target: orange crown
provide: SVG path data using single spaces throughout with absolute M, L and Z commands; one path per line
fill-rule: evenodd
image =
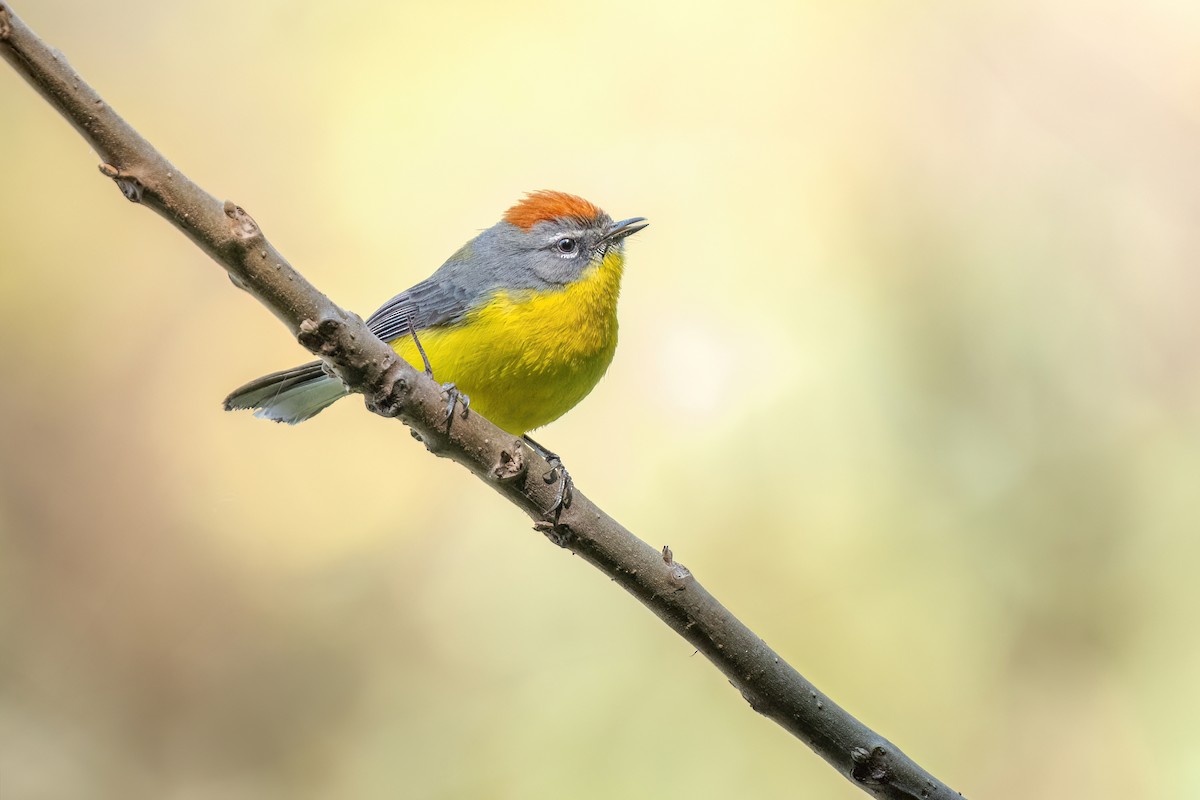
M 541 190 L 530 193 L 506 212 L 502 219 L 526 231 L 541 222 L 566 217 L 572 217 L 584 223 L 592 222 L 603 213 L 598 207 L 580 197 L 561 192 L 548 190 Z

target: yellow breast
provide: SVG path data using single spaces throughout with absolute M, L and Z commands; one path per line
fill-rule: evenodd
M 556 290 L 499 292 L 456 324 L 425 329 L 418 333 L 438 381 L 452 382 L 471 398 L 471 407 L 508 432 L 519 435 L 555 420 L 583 399 L 605 373 L 614 355 L 617 339 L 616 309 L 624 255 L 611 251 L 602 261 L 584 272 L 580 279 Z M 398 354 L 415 367 L 422 368 L 422 361 L 410 336 L 402 337 L 390 343 Z

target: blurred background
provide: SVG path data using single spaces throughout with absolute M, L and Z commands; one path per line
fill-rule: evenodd
M 630 242 L 617 357 L 606 379 L 581 406 L 537 437 L 564 456 L 582 490 L 653 546 L 669 545 L 702 582 L 815 684 L 968 797 L 1199 797 L 1200 413 L 1200 5 L 1170 0 L 1095 2 L 604 3 L 284 3 L 37 0 L 15 10 L 181 169 L 214 194 L 245 206 L 294 265 L 336 301 L 363 314 L 428 273 L 529 189 L 561 188 L 653 225 Z M 430 456 L 402 428 L 347 401 L 295 429 L 221 411 L 225 392 L 248 379 L 307 359 L 283 328 L 167 223 L 121 199 L 82 140 L 6 66 L 0 71 L 5 177 L 0 216 L 0 793 L 5 798 L 524 798 L 864 796 L 798 742 L 751 711 L 713 667 L 600 574 L 530 530 L 529 520 L 459 468 Z

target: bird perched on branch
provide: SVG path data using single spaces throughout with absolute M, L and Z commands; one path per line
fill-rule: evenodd
M 605 373 L 613 357 L 617 341 L 616 307 L 624 264 L 624 239 L 647 226 L 642 217 L 615 222 L 597 206 L 579 197 L 553 190 L 532 192 L 506 212 L 501 220 L 468 242 L 428 278 L 389 300 L 366 321 L 369 328 L 409 363 L 445 382 L 451 414 L 457 399 L 508 432 L 525 437 L 538 451 L 561 467 L 561 461 L 526 434 L 560 417 L 584 398 Z M 291 424 L 307 420 L 349 392 L 316 361 L 265 376 L 236 389 L 225 401 L 225 409 L 254 409 L 256 416 Z M 566 501 L 570 481 L 564 469 L 558 505 Z

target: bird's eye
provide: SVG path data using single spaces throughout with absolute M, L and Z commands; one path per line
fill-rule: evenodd
M 575 239 L 569 237 L 565 237 L 560 239 L 556 242 L 556 246 L 559 252 L 566 255 L 574 254 L 577 251 L 578 245 Z

